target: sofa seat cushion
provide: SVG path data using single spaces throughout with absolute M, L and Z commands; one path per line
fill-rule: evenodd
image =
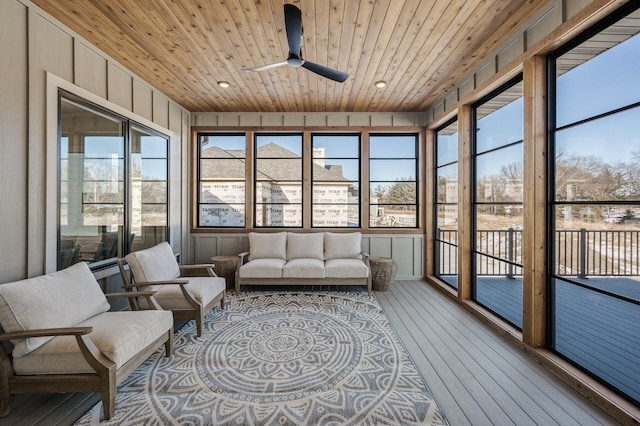
M 346 233 L 337 233 L 325 232 L 324 249 L 324 260 L 337 259 L 360 259 L 362 250 L 361 246 L 362 240 L 362 236 L 360 232 Z
M 6 332 L 11 332 L 47 328 L 59 328 L 72 327 L 98 314 L 109 310 L 110 306 L 99 285 L 86 263 L 81 262 L 60 271 L 20 281 L 0 285 L 0 323 Z M 36 338 L 22 339 L 12 341 L 14 345 L 13 353 L 14 357 L 19 357 L 37 349 L 51 339 L 51 337 L 40 337 Z
M 155 246 L 128 254 L 125 259 L 129 265 L 132 274 L 137 282 L 141 282 L 171 280 L 180 276 L 180 269 L 172 249 L 170 245 L 165 241 Z
M 287 248 L 287 232 L 269 233 L 259 233 L 251 232 L 249 235 L 250 251 L 248 256 L 248 260 L 251 261 L 256 259 L 275 258 L 286 260 Z
M 326 278 L 367 278 L 369 275 L 369 269 L 363 261 L 358 259 L 334 259 L 325 261 L 325 274 Z
M 282 270 L 286 262 L 284 259 L 276 258 L 264 258 L 262 259 L 255 259 L 243 265 L 239 268 L 239 276 L 242 278 L 282 278 Z
M 204 306 L 208 304 L 215 298 L 224 293 L 226 286 L 225 279 L 220 277 L 187 277 L 179 279 L 188 279 L 189 283 L 185 286 L 199 303 Z M 157 286 L 150 286 L 148 290 L 156 291 L 154 297 L 161 307 L 168 310 L 179 309 L 193 309 L 184 296 L 180 285 L 159 285 Z M 141 308 L 145 309 L 149 308 L 146 299 L 142 298 L 140 301 Z
M 283 278 L 325 278 L 325 270 L 324 261 L 311 258 L 299 258 L 288 261 L 284 266 L 282 273 Z
M 287 260 L 305 258 L 324 260 L 324 233 L 291 233 L 290 231 L 287 235 Z
M 173 314 L 169 311 L 122 311 L 118 312 L 105 312 L 76 325 L 80 327 L 93 326 L 93 331 L 88 335 L 99 350 L 119 368 L 154 341 L 168 332 L 173 326 Z M 82 355 L 74 336 L 57 336 L 36 350 L 26 355 L 14 358 L 13 365 L 17 375 L 41 374 L 74 374 L 94 372 Z

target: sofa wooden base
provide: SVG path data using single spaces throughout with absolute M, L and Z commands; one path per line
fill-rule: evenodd
M 370 296 L 372 292 L 372 284 L 370 278 L 286 278 L 240 278 L 236 275 L 235 284 L 235 289 L 236 293 L 239 293 L 242 285 L 254 285 L 258 286 L 269 285 L 325 285 L 348 286 L 365 286 Z

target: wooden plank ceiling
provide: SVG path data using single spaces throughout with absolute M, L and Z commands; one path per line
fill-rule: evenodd
M 548 1 L 537 0 L 286 0 L 301 8 L 303 26 L 302 55 L 304 59 L 349 73 L 350 77 L 342 84 L 318 76 L 305 69 L 286 66 L 256 73 L 244 72 L 244 68 L 285 61 L 288 50 L 284 21 L 283 0 L 230 1 L 214 0 L 31 0 L 37 5 L 191 112 L 215 111 L 248 112 L 424 111 L 447 91 L 479 65 L 494 50 L 511 36 L 519 25 L 532 17 Z M 373 83 L 384 79 L 388 86 L 379 90 Z M 217 85 L 217 81 L 227 81 L 232 85 L 225 90 Z

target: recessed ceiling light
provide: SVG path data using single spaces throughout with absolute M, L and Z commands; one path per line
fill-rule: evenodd
M 380 88 L 381 88 L 385 87 L 387 83 L 383 80 L 379 80 L 374 83 L 375 87 Z
M 225 88 L 226 88 L 230 87 L 230 83 L 226 81 L 218 81 L 218 83 L 217 83 L 220 87 Z

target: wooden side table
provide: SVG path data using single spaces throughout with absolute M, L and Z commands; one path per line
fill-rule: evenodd
M 214 270 L 217 275 L 221 277 L 225 278 L 226 284 L 227 289 L 235 289 L 235 272 L 240 258 L 237 256 L 215 256 L 210 259 L 210 263 L 214 264 Z
M 386 257 L 369 257 L 372 277 L 372 286 L 373 290 L 379 290 L 384 291 L 388 290 L 395 279 L 398 266 L 394 259 Z

